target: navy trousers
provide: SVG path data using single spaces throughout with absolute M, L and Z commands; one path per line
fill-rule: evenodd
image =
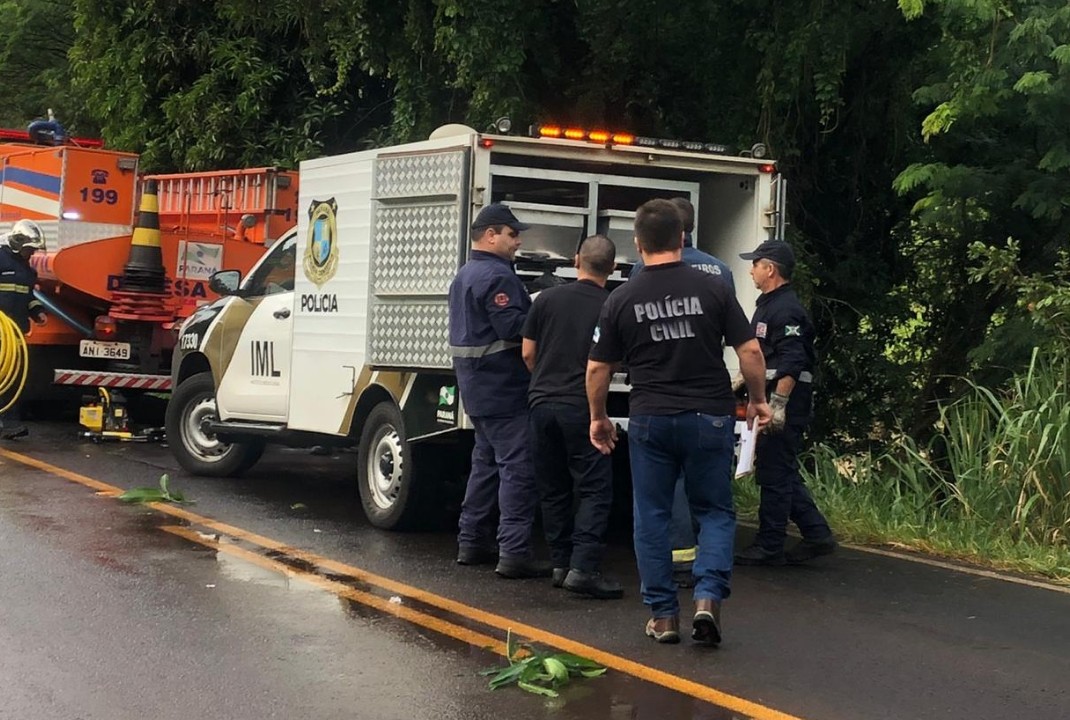
M 755 463 L 756 479 L 760 489 L 759 528 L 755 543 L 768 551 L 779 552 L 784 549 L 788 521 L 795 522 L 804 539 L 821 541 L 831 537 L 831 531 L 825 518 L 817 507 L 799 472 L 798 459 L 806 423 L 793 423 L 789 421 L 781 432 L 759 434 Z
M 531 539 L 532 527 L 537 509 L 538 497 L 531 458 L 527 413 L 504 417 L 471 417 L 475 430 L 475 444 L 472 454 L 472 464 L 460 515 L 458 541 L 460 547 L 492 548 L 495 543 L 495 521 L 497 517 L 497 543 L 500 557 L 512 559 L 529 559 L 533 555 Z
M 551 550 L 553 566 L 557 568 L 574 568 L 587 572 L 596 572 L 600 568 L 612 502 L 612 459 L 598 451 L 589 441 L 590 419 L 587 408 L 561 403 L 540 403 L 532 408 L 530 418 L 535 475 L 541 499 L 544 531 Z

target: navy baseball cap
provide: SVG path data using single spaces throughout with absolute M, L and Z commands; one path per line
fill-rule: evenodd
M 795 264 L 795 257 L 791 248 L 786 242 L 773 240 L 769 240 L 761 243 L 754 251 L 740 254 L 740 258 L 751 261 L 761 259 L 766 259 L 784 266 L 789 269 L 793 268 Z
M 472 224 L 472 228 L 482 228 L 501 225 L 507 226 L 516 231 L 528 230 L 531 226 L 519 221 L 510 209 L 505 204 L 495 203 L 482 208 Z

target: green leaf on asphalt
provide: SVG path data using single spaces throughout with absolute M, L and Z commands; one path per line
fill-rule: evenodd
M 563 662 L 553 657 L 548 657 L 543 659 L 542 664 L 555 682 L 566 682 L 569 678 L 569 671 Z
M 120 495 L 118 499 L 125 502 L 135 502 L 139 503 L 150 502 L 158 502 L 164 500 L 164 497 L 160 490 L 153 488 L 140 487 L 128 490 Z
M 569 653 L 559 653 L 552 656 L 563 663 L 571 669 L 594 669 L 603 668 L 600 664 L 591 660 Z
M 511 630 L 507 630 L 506 656 L 510 663 L 514 662 L 516 658 L 517 647 L 512 636 Z
M 547 688 L 529 683 L 521 681 L 517 683 L 519 688 L 528 692 L 549 697 L 558 697 L 559 693 L 553 689 Z
M 506 653 L 510 664 L 503 668 L 488 668 L 479 672 L 484 677 L 492 676 L 489 681 L 490 689 L 495 690 L 513 683 L 525 691 L 550 697 L 559 697 L 554 688 L 567 684 L 573 675 L 589 678 L 600 676 L 606 672 L 606 668 L 595 662 L 570 653 L 547 653 L 528 643 L 520 643 L 515 640 L 511 632 L 507 630 Z
M 161 475 L 158 488 L 141 487 L 133 488 L 121 494 L 118 499 L 125 502 L 138 503 L 164 502 L 181 503 L 188 503 L 182 492 L 169 490 L 169 477 L 166 473 Z

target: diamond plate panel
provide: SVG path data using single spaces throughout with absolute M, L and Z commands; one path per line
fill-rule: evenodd
M 440 152 L 420 155 L 388 156 L 378 158 L 376 165 L 376 198 L 383 199 L 439 195 L 460 195 L 464 173 L 465 150 Z
M 460 206 L 456 203 L 416 206 L 378 206 L 375 215 L 373 263 L 373 293 L 378 294 L 411 295 L 445 295 L 458 268 L 460 225 Z
M 451 369 L 452 365 L 448 343 L 448 308 L 445 302 L 428 303 L 380 303 L 372 307 L 371 328 L 369 347 L 370 364 L 378 366 Z

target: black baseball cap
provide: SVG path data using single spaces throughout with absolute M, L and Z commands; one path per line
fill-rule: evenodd
M 740 257 L 745 260 L 751 260 L 766 259 L 779 264 L 789 269 L 793 268 L 795 264 L 795 257 L 791 248 L 786 242 L 773 240 L 768 240 L 760 244 L 754 251 L 740 254 Z
M 530 229 L 531 225 L 520 222 L 509 208 L 505 204 L 495 203 L 482 208 L 472 224 L 472 228 L 482 228 L 501 225 L 506 226 L 519 232 Z

